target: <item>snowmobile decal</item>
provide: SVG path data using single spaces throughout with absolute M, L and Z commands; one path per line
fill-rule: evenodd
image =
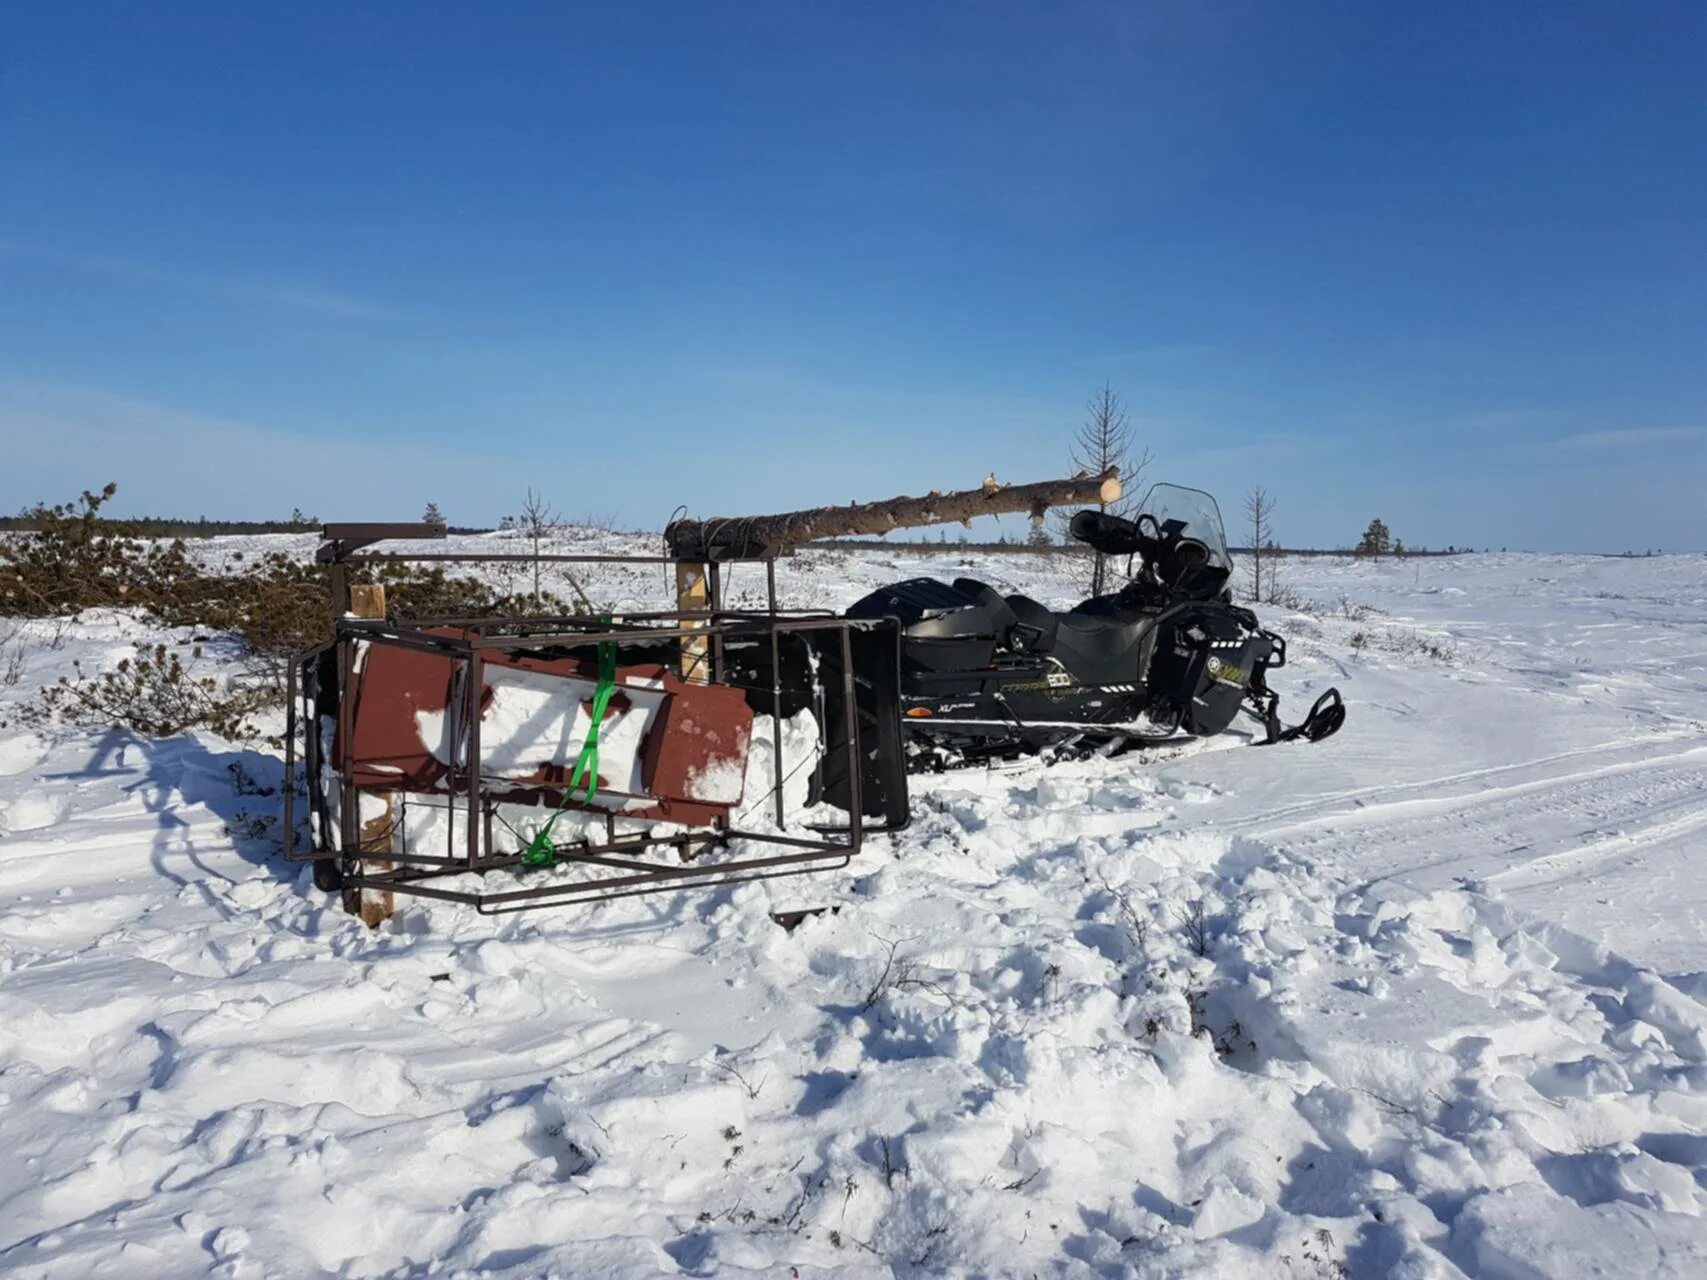
M 1246 673 L 1234 664 L 1212 655 L 1206 663 L 1206 672 L 1216 681 L 1242 688 L 1246 681 Z

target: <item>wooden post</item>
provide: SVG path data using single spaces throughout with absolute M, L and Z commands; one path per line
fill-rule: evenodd
M 385 811 L 361 823 L 358 845 L 363 854 L 396 853 L 396 801 L 391 795 L 385 794 Z M 346 889 L 344 909 L 359 916 L 370 928 L 374 928 L 394 913 L 394 895 L 389 891 L 364 886 L 353 892 Z M 385 587 L 381 584 L 351 584 L 348 588 L 350 613 L 357 617 L 383 620 L 386 615 Z M 369 861 L 364 859 L 358 866 L 379 871 L 390 871 L 396 865 L 389 861 Z
M 709 607 L 708 574 L 707 565 L 683 562 L 676 566 L 677 600 L 678 610 L 684 612 L 706 611 Z M 704 681 L 710 678 L 707 644 L 704 638 L 684 638 L 681 642 L 681 674 L 684 679 Z M 704 622 L 683 620 L 682 626 L 702 627 Z
M 386 598 L 384 584 L 352 584 L 347 588 L 349 596 L 349 611 L 354 617 L 382 620 L 386 617 Z

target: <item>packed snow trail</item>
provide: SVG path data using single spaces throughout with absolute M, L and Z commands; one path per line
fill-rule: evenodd
M 1226 739 L 1121 760 L 944 775 L 919 786 L 913 829 L 870 846 L 846 875 L 499 918 L 415 902 L 371 934 L 277 860 L 277 757 L 205 738 L 0 734 L 0 1150 L 0 1272 L 22 1276 L 560 1275 L 1115 1276 L 1685 1277 L 1707 1274 L 1707 1011 L 1698 1001 L 1707 883 L 1688 873 L 1705 840 L 1707 564 L 1481 556 L 1445 567 L 1298 566 L 1299 589 L 1327 600 L 1342 588 L 1390 611 L 1373 619 L 1299 618 L 1288 694 L 1344 681 L 1353 719 L 1330 743 L 1247 750 Z M 1406 649 L 1411 627 L 1475 654 L 1447 662 Z M 95 620 L 82 643 L 95 650 L 133 623 Z M 786 934 L 770 910 L 830 906 Z M 1580 640 L 1621 625 L 1587 656 Z M 790 566 L 804 592 L 823 574 Z

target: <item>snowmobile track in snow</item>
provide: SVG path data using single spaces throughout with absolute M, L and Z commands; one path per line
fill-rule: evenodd
M 1626 739 L 1518 762 L 1393 784 L 1367 787 L 1316 797 L 1308 801 L 1237 819 L 1227 827 L 1242 830 L 1260 829 L 1276 834 L 1319 827 L 1333 821 L 1378 821 L 1406 808 L 1449 807 L 1458 803 L 1473 805 L 1489 798 L 1558 789 L 1621 775 L 1659 764 L 1699 759 L 1707 764 L 1707 746 L 1701 743 L 1701 733 L 1682 733 Z M 1566 773 L 1556 772 L 1556 767 L 1628 752 L 1642 752 L 1636 759 L 1619 760 Z M 1536 774 L 1514 782 L 1502 781 L 1514 775 Z M 1679 741 L 1690 743 L 1679 750 L 1664 750 Z M 1481 784 L 1477 790 L 1458 790 L 1464 784 Z

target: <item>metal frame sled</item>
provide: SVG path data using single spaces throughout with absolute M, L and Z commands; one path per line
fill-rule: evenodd
M 469 904 L 485 915 L 827 871 L 846 867 L 868 834 L 897 830 L 908 821 L 908 793 L 900 752 L 898 635 L 893 623 L 777 610 L 771 574 L 770 610 L 682 610 L 626 615 L 619 620 L 584 615 L 422 619 L 403 623 L 339 616 L 330 641 L 301 655 L 290 671 L 285 770 L 285 859 L 315 864 L 317 885 L 342 892 L 348 910 L 390 893 Z M 785 763 L 785 725 L 809 710 L 818 732 L 816 749 Z M 758 718 L 769 716 L 770 771 L 756 783 L 748 765 Z M 349 596 L 343 568 L 379 560 L 333 541 L 334 593 Z M 305 775 L 310 839 L 305 849 L 297 838 L 296 781 L 299 761 Z M 543 557 L 539 560 L 658 562 L 658 557 Z M 433 555 L 383 559 L 488 560 L 506 557 Z M 801 786 L 818 825 L 807 825 L 798 804 Z M 512 884 L 487 886 L 494 871 L 514 876 Z

